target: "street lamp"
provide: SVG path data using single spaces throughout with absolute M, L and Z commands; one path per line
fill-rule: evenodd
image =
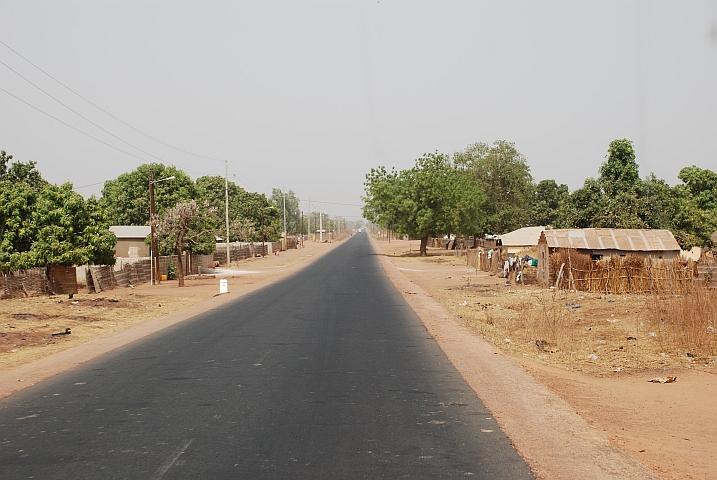
M 155 212 L 154 184 L 161 182 L 175 179 L 175 176 L 171 176 L 163 179 L 157 180 L 153 180 L 153 170 L 150 168 L 149 175 L 149 185 L 150 207 L 151 244 L 151 254 L 152 258 L 151 273 L 153 273 L 152 284 L 154 285 L 160 283 L 159 268 L 159 255 L 158 242 L 156 237 Z

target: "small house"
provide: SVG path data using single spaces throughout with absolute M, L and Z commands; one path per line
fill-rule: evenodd
M 623 257 L 629 254 L 644 258 L 649 257 L 669 260 L 679 258 L 681 249 L 670 230 L 643 229 L 586 228 L 588 229 L 565 229 L 545 230 L 541 238 L 545 236 L 545 243 L 551 253 L 557 249 L 573 249 L 589 255 L 595 260 L 606 259 L 616 255 Z
M 534 226 L 532 227 L 524 227 L 500 236 L 500 240 L 502 247 L 502 252 L 510 254 L 517 254 L 528 251 L 535 251 L 542 232 L 547 228 L 543 226 Z
M 115 258 L 131 258 L 150 257 L 150 249 L 149 245 L 145 243 L 145 239 L 151 234 L 151 226 L 111 226 L 109 229 L 115 234 L 117 241 L 115 248 Z

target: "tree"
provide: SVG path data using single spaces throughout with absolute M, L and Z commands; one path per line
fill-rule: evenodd
M 7 180 L 13 183 L 22 183 L 36 190 L 40 190 L 47 182 L 42 177 L 40 173 L 36 168 L 37 163 L 32 160 L 26 163 L 17 161 L 11 164 L 9 162 L 13 159 L 13 155 L 8 155 L 3 149 L 0 153 L 0 180 Z
M 483 208 L 487 217 L 482 233 L 502 234 L 525 226 L 529 223 L 535 188 L 530 170 L 525 158 L 515 147 L 515 143 L 504 141 L 495 141 L 492 146 L 482 143 L 471 144 L 463 151 L 454 153 L 454 162 L 472 176 L 485 193 L 486 199 Z
M 263 194 L 244 191 L 237 196 L 236 200 L 236 216 L 234 222 L 243 221 L 251 223 L 255 228 L 248 241 L 277 241 L 281 236 L 281 219 L 277 205 Z
M 106 214 L 94 196 L 85 201 L 82 196 L 72 190 L 72 184 L 66 183 L 61 186 L 47 184 L 40 193 L 34 210 L 36 237 L 30 250 L 37 265 L 50 265 L 54 264 L 67 266 L 89 264 L 115 265 L 114 248 L 117 239 L 110 230 Z
M 299 204 L 300 200 L 291 189 L 285 194 L 286 214 L 286 232 L 293 234 L 298 234 L 301 229 L 301 214 Z M 272 191 L 271 199 L 277 206 L 279 210 L 279 220 L 280 218 L 283 232 L 284 208 L 284 193 L 281 189 L 273 188 Z
M 480 188 L 452 162 L 448 156 L 437 152 L 420 157 L 412 169 L 399 172 L 392 170 L 390 174 L 382 166 L 366 175 L 363 213 L 364 217 L 375 223 L 391 228 L 399 234 L 421 238 L 420 253 L 424 257 L 426 253 L 428 236 L 446 233 L 462 234 L 479 230 L 485 220 L 481 207 L 485 200 L 485 196 Z
M 185 249 L 193 243 L 201 243 L 201 237 L 212 236 L 212 252 L 214 248 L 213 238 L 214 232 L 214 228 L 206 229 L 202 229 L 202 222 L 203 214 L 200 208 L 194 200 L 187 202 L 182 202 L 169 209 L 163 214 L 156 227 L 159 236 L 171 241 L 178 259 L 177 274 L 179 288 L 185 286 L 183 268 L 183 254 Z
M 683 249 L 699 246 L 710 247 L 714 246 L 714 242 L 711 237 L 712 233 L 717 229 L 717 174 L 709 170 L 700 168 L 694 166 L 682 168 L 677 177 L 684 183 L 676 185 L 673 189 L 673 199 L 674 205 L 670 216 L 672 224 L 672 230 Z
M 101 202 L 108 213 L 111 224 L 116 225 L 149 225 L 149 170 L 153 170 L 155 182 L 154 186 L 157 214 L 161 216 L 165 211 L 179 203 L 198 198 L 197 188 L 192 180 L 187 174 L 173 166 L 166 166 L 162 164 L 154 163 L 141 165 L 131 172 L 120 175 L 117 179 L 106 181 L 103 189 Z M 159 182 L 157 181 L 173 176 L 173 180 Z
M 114 246 L 117 238 L 110 232 L 106 213 L 94 197 L 87 200 L 72 190 L 72 185 L 68 183 L 61 186 L 52 185 L 44 180 L 32 161 L 26 163 L 16 162 L 7 166 L 12 157 L 2 150 L 0 154 L 0 270 L 6 271 L 51 265 L 114 264 Z
M 562 184 L 558 185 L 555 180 L 550 179 L 543 180 L 536 185 L 532 206 L 532 212 L 529 221 L 530 224 L 537 226 L 552 226 L 556 224 L 558 217 L 558 213 L 560 206 L 569 198 L 569 191 L 567 185 Z
M 592 228 L 596 226 L 594 221 L 604 207 L 603 202 L 603 195 L 599 183 L 593 178 L 589 178 L 584 181 L 583 187 L 574 191 L 563 203 L 559 208 L 557 214 L 556 226 L 559 228 Z

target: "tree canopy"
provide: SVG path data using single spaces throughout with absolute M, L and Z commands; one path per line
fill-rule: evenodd
M 7 168 L 12 156 L 2 151 L 0 155 L 0 270 L 6 271 L 51 265 L 114 264 L 114 247 L 117 238 L 110 232 L 106 212 L 93 196 L 86 200 L 73 190 L 70 182 L 59 186 L 46 182 L 35 168 L 36 162 L 15 162 Z
M 112 225 L 149 225 L 150 218 L 149 193 L 149 171 L 153 170 L 155 201 L 158 216 L 178 203 L 197 198 L 197 187 L 191 178 L 184 172 L 173 166 L 167 166 L 157 163 L 141 165 L 131 172 L 121 174 L 117 179 L 105 181 L 101 201 L 107 211 Z M 176 177 L 172 180 L 158 181 L 170 177 Z
M 502 234 L 529 225 L 531 220 L 530 206 L 533 200 L 535 189 L 529 167 L 524 156 L 515 148 L 515 144 L 507 141 L 495 141 L 492 146 L 484 143 L 477 143 L 470 145 L 463 151 L 454 153 L 454 161 L 470 175 L 487 196 L 483 207 L 486 217 L 481 233 Z
M 485 216 L 481 207 L 485 201 L 485 196 L 482 190 L 472 178 L 450 160 L 449 156 L 437 152 L 427 154 L 416 160 L 415 166 L 408 170 L 387 172 L 384 166 L 373 170 L 366 175 L 364 217 L 371 221 L 392 229 L 398 233 L 421 239 L 420 255 L 425 255 L 428 236 L 450 232 L 458 234 L 472 233 L 484 227 Z

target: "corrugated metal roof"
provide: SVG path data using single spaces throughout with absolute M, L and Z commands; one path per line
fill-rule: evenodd
M 524 227 L 500 236 L 501 241 L 503 246 L 536 246 L 540 237 L 540 235 L 546 228 L 542 226 L 537 226 L 533 227 Z
M 598 229 L 567 229 L 545 230 L 545 236 L 549 247 L 558 248 L 570 248 L 591 250 L 653 251 L 680 251 L 679 245 L 670 231 L 666 230 L 640 229 L 610 229 L 600 228 Z
M 115 235 L 118 239 L 123 238 L 140 238 L 145 239 L 151 232 L 151 226 L 110 226 L 109 230 L 115 233 Z

